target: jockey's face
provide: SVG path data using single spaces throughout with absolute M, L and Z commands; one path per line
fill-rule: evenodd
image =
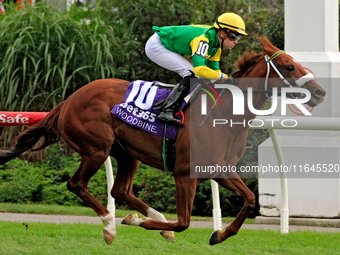
M 227 37 L 225 41 L 224 42 L 224 48 L 231 50 L 229 49 L 231 49 L 238 43 L 239 37 L 237 34 L 232 31 L 228 29 L 227 31 L 223 31 L 227 34 Z
M 220 30 L 220 38 L 223 39 L 224 39 L 223 44 L 223 49 L 227 49 L 229 50 L 233 48 L 238 42 L 239 36 L 229 29 L 225 30 Z M 222 39 L 221 42 L 222 44 Z

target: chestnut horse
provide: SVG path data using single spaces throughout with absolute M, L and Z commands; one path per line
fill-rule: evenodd
M 0 164 L 3 164 L 29 149 L 39 150 L 62 139 L 81 155 L 81 162 L 77 171 L 67 183 L 67 188 L 88 204 L 101 218 L 104 226 L 103 237 L 107 244 L 111 244 L 116 234 L 116 229 L 113 217 L 106 208 L 93 197 L 87 190 L 88 182 L 103 164 L 107 157 L 111 155 L 116 159 L 118 170 L 111 193 L 114 198 L 124 201 L 130 206 L 147 217 L 138 219 L 137 214 L 131 214 L 124 219 L 123 223 L 135 226 L 139 226 L 149 230 L 161 230 L 161 234 L 170 241 L 174 241 L 174 231 L 179 232 L 188 228 L 190 224 L 190 218 L 197 185 L 210 178 L 193 178 L 190 174 L 190 146 L 205 146 L 201 153 L 208 154 L 220 165 L 235 165 L 244 153 L 249 126 L 225 127 L 221 133 L 218 129 L 207 137 L 192 137 L 190 145 L 190 125 L 199 126 L 204 116 L 195 123 L 189 120 L 192 113 L 200 115 L 201 96 L 197 98 L 185 111 L 185 124 L 179 128 L 176 140 L 176 159 L 173 173 L 176 185 L 176 204 L 178 221 L 170 224 L 163 215 L 134 196 L 132 187 L 134 176 L 141 162 L 164 171 L 162 152 L 162 138 L 135 128 L 123 122 L 109 111 L 122 102 L 130 82 L 117 79 L 105 79 L 92 82 L 76 91 L 66 100 L 57 105 L 40 123 L 28 128 L 18 136 L 16 145 L 8 151 L 0 153 Z M 279 76 L 283 79 L 266 79 L 267 92 L 271 91 L 273 87 L 281 88 L 291 84 L 298 85 L 310 91 L 311 98 L 307 105 L 315 106 L 323 101 L 325 92 L 306 72 L 303 67 L 290 56 L 272 45 L 267 38 L 260 38 L 263 52 L 257 53 L 245 53 L 237 62 L 234 78 L 275 78 Z M 228 178 L 212 178 L 225 188 L 240 194 L 244 200 L 244 204 L 240 212 L 232 223 L 223 231 L 215 231 L 210 238 L 210 245 L 219 243 L 236 234 L 255 204 L 255 196 L 246 186 L 236 173 L 229 173 Z M 218 108 L 223 109 L 225 118 L 236 121 L 240 118 L 250 120 L 256 116 L 248 110 L 241 116 L 232 116 L 232 95 L 229 91 L 220 95 L 224 105 Z M 248 86 L 252 86 L 254 91 L 263 90 L 263 79 L 249 84 L 241 79 L 237 79 L 235 83 L 241 90 L 246 90 Z M 253 104 L 256 109 L 260 109 L 268 97 L 264 93 L 253 93 Z M 208 125 L 203 125 L 200 130 L 209 132 Z M 268 62 L 272 62 L 272 69 L 267 67 Z M 44 137 L 42 145 L 37 142 Z M 208 105 L 213 105 L 212 100 L 208 101 Z M 212 118 L 214 114 L 210 114 L 207 119 Z

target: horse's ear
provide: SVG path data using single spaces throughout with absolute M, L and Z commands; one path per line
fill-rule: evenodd
M 274 46 L 272 44 L 266 36 L 262 36 L 264 37 L 257 37 L 257 39 L 261 41 L 261 45 L 260 45 L 262 49 L 266 55 L 271 56 L 275 53 L 281 50 Z

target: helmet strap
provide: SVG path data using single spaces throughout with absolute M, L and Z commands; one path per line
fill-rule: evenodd
M 221 50 L 223 50 L 223 46 L 224 42 L 225 39 L 222 39 L 221 44 Z
M 220 32 L 219 31 L 220 35 L 219 37 L 220 37 L 222 41 L 221 42 L 221 47 L 220 45 L 221 49 L 222 50 L 223 50 L 223 46 L 224 42 L 227 37 L 226 35 L 225 38 L 222 38 L 221 34 L 223 32 L 221 31 L 225 32 L 223 30 L 220 26 L 221 29 L 219 30 Z

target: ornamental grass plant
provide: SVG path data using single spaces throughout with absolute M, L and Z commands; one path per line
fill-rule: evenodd
M 122 28 L 122 24 L 116 23 L 115 27 L 105 24 L 90 7 L 86 10 L 73 6 L 69 12 L 62 12 L 53 6 L 38 2 L 32 7 L 25 7 L 19 11 L 13 6 L 6 6 L 6 14 L 0 16 L 0 111 L 29 111 L 48 112 L 58 103 L 64 100 L 77 89 L 94 80 L 105 78 L 128 78 L 129 68 L 129 56 L 137 43 Z M 0 145 L 3 147 L 10 146 L 12 138 L 23 129 L 17 127 L 1 128 Z
M 109 39 L 113 37 L 114 32 L 112 27 L 104 25 L 99 19 L 83 20 L 78 21 L 72 17 L 73 13 L 63 13 L 54 7 L 36 3 L 34 7 L 18 11 L 14 8 L 9 7 L 6 14 L 0 17 L 0 98 L 0 109 L 8 111 L 49 111 L 54 105 L 63 100 L 80 87 L 96 79 L 117 77 L 125 70 L 117 67 L 119 63 L 113 53 L 113 47 Z

